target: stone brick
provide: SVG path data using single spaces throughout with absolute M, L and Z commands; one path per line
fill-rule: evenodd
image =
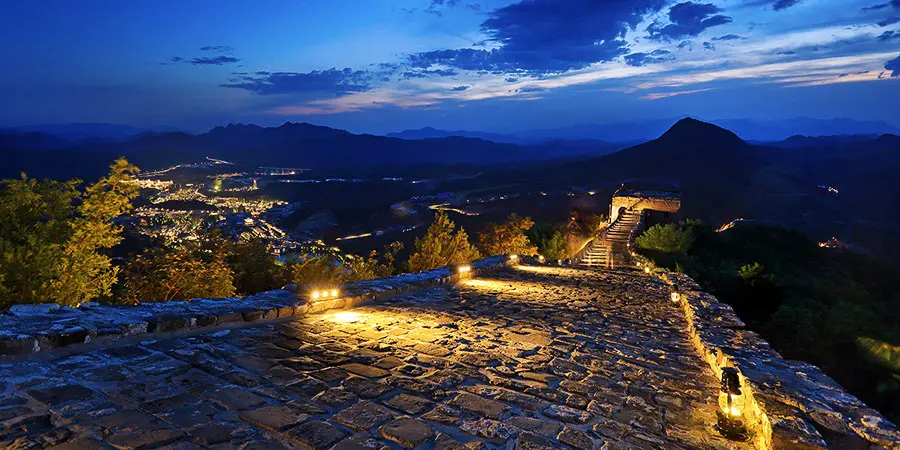
M 509 408 L 507 405 L 472 394 L 468 393 L 461 393 L 448 403 L 470 413 L 493 419 L 499 419 Z
M 363 401 L 334 415 L 331 420 L 358 431 L 366 431 L 375 427 L 383 424 L 392 419 L 395 415 L 389 410 L 381 406 L 368 401 Z
M 293 408 L 286 406 L 270 406 L 242 412 L 240 417 L 249 422 L 264 429 L 277 432 L 285 430 L 307 419 L 308 415 L 296 412 Z
M 81 401 L 86 400 L 96 395 L 95 392 L 81 385 L 75 384 L 71 384 L 39 389 L 35 389 L 27 391 L 28 395 L 46 405 L 57 405 L 73 401 Z
M 384 425 L 380 428 L 380 432 L 383 437 L 400 445 L 406 448 L 415 448 L 434 438 L 435 432 L 426 424 L 418 420 L 410 418 L 402 418 L 393 422 Z
M 578 449 L 587 450 L 594 448 L 594 443 L 589 434 L 582 430 L 568 427 L 564 427 L 557 437 L 559 441 L 569 445 Z
M 369 378 L 380 378 L 388 375 L 389 371 L 380 368 L 357 363 L 350 363 L 339 366 L 341 368 L 352 373 Z
M 106 441 L 113 446 L 122 449 L 134 450 L 154 447 L 174 442 L 180 439 L 184 436 L 184 432 L 177 430 L 144 430 L 132 432 L 112 434 L 106 438 Z
M 400 393 L 383 402 L 387 405 L 411 415 L 417 415 L 429 409 L 435 405 L 431 401 L 418 397 L 403 393 Z
M 316 421 L 311 421 L 302 424 L 287 431 L 286 435 L 291 439 L 295 441 L 305 448 L 313 450 L 323 450 L 327 449 L 345 437 L 346 433 L 340 430 L 328 422 Z

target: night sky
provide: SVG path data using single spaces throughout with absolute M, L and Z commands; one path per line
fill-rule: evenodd
M 503 131 L 691 115 L 707 118 L 777 119 L 803 116 L 821 118 L 844 117 L 900 123 L 900 0 L 727 0 L 710 3 L 655 0 L 342 0 L 238 1 L 156 0 L 11 0 L 3 2 L 0 30 L 0 126 L 78 122 L 110 122 L 146 127 L 166 125 L 197 131 L 228 122 L 251 122 L 270 126 L 287 121 L 305 121 L 363 132 L 385 132 L 425 126 Z

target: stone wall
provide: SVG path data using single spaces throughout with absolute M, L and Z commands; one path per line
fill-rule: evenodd
M 616 219 L 620 206 L 629 209 L 633 207 L 638 210 L 642 210 L 647 209 L 657 211 L 675 213 L 680 210 L 680 199 L 676 198 L 637 197 L 627 196 L 614 196 L 611 202 L 609 220 L 612 221 Z
M 748 330 L 729 305 L 718 301 L 713 295 L 703 292 L 698 284 L 686 275 L 657 268 L 647 258 L 639 257 L 642 267 L 650 267 L 650 272 L 671 285 L 677 285 L 682 297 L 677 306 L 682 309 L 688 321 L 690 337 L 697 350 L 719 378 L 724 367 L 733 367 L 739 370 L 743 394 L 748 396 L 749 404 L 745 410 L 744 420 L 753 433 L 755 442 L 760 449 L 815 449 L 834 448 L 845 449 L 900 448 L 900 433 L 896 425 L 846 391 L 817 367 L 806 362 L 786 360 L 756 333 Z
M 312 300 L 298 291 L 297 286 L 288 285 L 285 289 L 269 291 L 241 298 L 197 299 L 159 303 L 146 303 L 135 306 L 107 306 L 94 303 L 86 303 L 74 308 L 55 304 L 17 305 L 0 315 L 0 360 L 7 356 L 38 352 L 71 345 L 113 340 L 140 334 L 227 325 L 297 316 L 334 309 L 353 307 L 385 300 L 397 294 L 425 288 L 439 284 L 454 283 L 461 279 L 498 269 L 508 264 L 509 258 L 502 256 L 483 259 L 470 263 L 471 272 L 461 274 L 448 267 L 417 273 L 342 285 L 340 296 L 334 299 Z

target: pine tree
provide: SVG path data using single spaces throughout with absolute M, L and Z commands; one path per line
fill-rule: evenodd
M 425 235 L 415 240 L 415 250 L 409 258 L 409 268 L 411 272 L 417 272 L 455 264 L 465 263 L 476 259 L 480 256 L 478 250 L 471 245 L 465 231 L 461 226 L 458 230 L 445 211 L 440 211 L 435 214 L 434 222 L 428 229 Z
M 121 227 L 112 220 L 130 210 L 132 200 L 137 194 L 137 186 L 131 182 L 138 169 L 120 157 L 110 167 L 109 175 L 88 186 L 83 193 L 78 188 L 82 180 L 57 181 L 29 179 L 24 173 L 19 180 L 4 180 L 0 192 L 0 278 L 2 282 L 0 308 L 14 304 L 39 303 L 55 303 L 71 306 L 108 295 L 117 278 L 118 268 L 112 266 L 110 258 L 100 252 L 121 242 Z

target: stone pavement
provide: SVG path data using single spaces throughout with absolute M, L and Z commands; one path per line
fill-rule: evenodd
M 660 281 L 640 274 L 522 266 L 456 284 L 409 293 L 378 305 L 238 328 L 207 330 L 205 334 L 144 335 L 144 341 L 37 354 L 0 365 L 0 448 L 118 449 L 423 448 L 427 449 L 538 448 L 614 449 L 749 448 L 720 437 L 714 428 L 718 382 L 687 340 L 685 316 L 668 301 L 668 288 Z

